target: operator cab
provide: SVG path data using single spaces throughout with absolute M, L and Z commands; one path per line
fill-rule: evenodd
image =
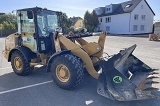
M 37 7 L 33 8 L 29 8 L 17 10 L 18 29 L 18 33 L 21 35 L 22 41 L 22 45 L 23 45 L 29 48 L 34 52 L 43 53 L 55 52 L 54 46 L 53 35 L 53 34 L 57 28 L 60 28 L 61 24 L 61 12 L 53 11 L 45 9 L 39 8 L 40 7 Z

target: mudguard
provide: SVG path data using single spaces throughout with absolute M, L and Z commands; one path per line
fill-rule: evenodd
M 136 47 L 136 45 L 134 45 L 124 50 L 122 50 L 116 55 L 115 55 L 107 61 L 103 60 L 100 61 L 100 65 L 102 68 L 102 72 L 99 77 L 98 82 L 97 90 L 98 94 L 99 94 L 105 97 L 109 98 L 113 100 L 124 101 L 138 100 L 154 98 L 159 98 L 160 96 L 158 92 L 157 93 L 153 93 L 153 91 L 157 91 L 160 89 L 159 80 L 159 75 L 160 77 L 159 71 L 157 71 L 151 68 L 145 64 L 140 60 L 132 54 L 132 53 Z
M 36 53 L 32 52 L 29 48 L 21 46 L 22 47 L 17 47 L 11 50 L 9 54 L 8 62 L 12 61 L 11 60 L 11 56 L 13 52 L 17 50 L 18 51 L 22 53 L 24 57 L 27 61 L 27 62 L 31 62 L 29 61 L 33 58 L 36 58 Z

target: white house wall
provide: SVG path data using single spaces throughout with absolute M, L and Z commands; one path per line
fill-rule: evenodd
M 136 34 L 151 33 L 153 29 L 153 19 L 154 15 L 144 0 L 142 0 L 135 8 L 131 13 L 127 13 L 115 15 L 99 17 L 99 22 L 100 22 L 99 26 L 99 30 L 106 30 L 106 27 L 109 26 L 110 26 L 110 30 L 107 32 L 109 32 L 113 34 Z M 106 24 L 106 19 L 107 17 L 111 17 L 111 22 L 107 23 Z M 135 25 L 139 26 L 137 27 L 137 31 L 135 31 L 133 30 L 134 25 Z M 138 20 L 135 20 L 134 17 L 136 13 L 138 16 Z M 141 17 L 143 15 L 145 15 L 145 20 L 142 20 Z M 141 26 L 144 25 L 144 30 L 141 30 Z M 143 10 L 141 7 L 143 4 Z M 100 21 L 101 19 L 102 17 L 102 22 Z
M 116 34 L 129 34 L 129 25 L 130 17 L 130 13 L 126 13 L 124 14 L 120 14 L 116 15 L 108 16 L 99 17 L 99 22 L 102 17 L 102 23 L 101 21 L 99 26 L 101 31 L 102 30 L 106 30 L 106 26 L 110 26 L 110 31 L 108 31 L 109 33 Z M 111 17 L 111 21 L 112 22 L 106 23 L 106 19 L 107 17 Z
M 131 34 L 148 33 L 151 33 L 153 29 L 153 19 L 154 15 L 148 6 L 145 2 L 146 1 L 142 0 L 131 13 L 131 22 L 130 26 L 131 24 L 130 29 Z M 133 27 L 134 25 L 138 25 L 138 29 L 137 31 L 133 31 Z M 142 25 L 146 26 L 144 27 L 144 31 L 141 31 L 140 28 L 141 24 Z M 138 20 L 135 20 L 134 17 L 135 14 L 138 14 Z M 143 20 L 141 19 L 141 15 L 145 15 L 145 20 Z M 143 10 L 141 7 L 143 4 Z

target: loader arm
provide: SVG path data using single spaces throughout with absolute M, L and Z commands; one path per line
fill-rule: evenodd
M 92 43 L 95 47 L 94 43 L 95 43 L 101 48 L 97 48 L 95 49 L 100 49 L 99 52 L 95 53 L 94 52 L 92 56 L 95 56 L 100 58 L 101 56 L 102 58 L 104 48 L 105 40 L 107 33 L 105 31 L 103 32 L 99 35 L 98 43 L 94 42 Z M 90 47 L 85 47 L 88 43 L 89 44 L 90 43 L 85 40 L 81 38 L 77 38 L 79 39 L 74 39 L 82 46 L 84 46 L 83 48 L 88 50 L 89 48 Z M 91 49 L 92 48 L 90 48 L 90 49 Z
M 58 36 L 58 37 L 60 44 L 62 47 L 63 48 L 68 49 L 66 50 L 71 50 L 72 53 L 81 58 L 85 65 L 85 67 L 90 75 L 95 78 L 98 79 L 99 75 L 97 71 L 94 68 L 94 66 L 89 54 L 86 51 L 92 48 L 88 48 L 91 46 L 87 46 L 85 49 L 85 45 L 89 44 L 88 42 L 82 39 L 79 39 L 79 41 L 81 45 L 82 46 L 79 46 L 74 43 L 67 38 L 61 35 Z M 99 39 L 97 48 L 98 47 L 100 46 L 101 49 L 96 51 L 99 51 L 92 54 L 99 57 L 101 57 L 103 52 L 105 39 L 106 35 L 106 33 L 104 32 L 100 35 Z M 83 47 L 84 45 L 84 49 Z M 96 49 L 95 47 L 94 49 Z M 85 50 L 82 50 L 83 49 Z
M 99 75 L 96 71 L 93 66 L 93 64 L 88 54 L 84 51 L 77 45 L 75 44 L 65 37 L 61 35 L 59 37 L 60 44 L 63 45 L 64 48 L 68 50 L 71 50 L 71 52 L 82 59 L 86 66 L 85 66 L 90 75 L 95 78 L 98 79 Z

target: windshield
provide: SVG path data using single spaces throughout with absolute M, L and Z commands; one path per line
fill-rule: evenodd
M 54 32 L 56 30 L 54 29 L 58 27 L 58 23 L 57 14 L 55 12 L 51 11 L 43 10 L 44 11 L 39 11 L 37 14 L 37 18 L 38 28 L 38 32 L 39 36 L 49 36 L 50 31 L 51 32 Z

